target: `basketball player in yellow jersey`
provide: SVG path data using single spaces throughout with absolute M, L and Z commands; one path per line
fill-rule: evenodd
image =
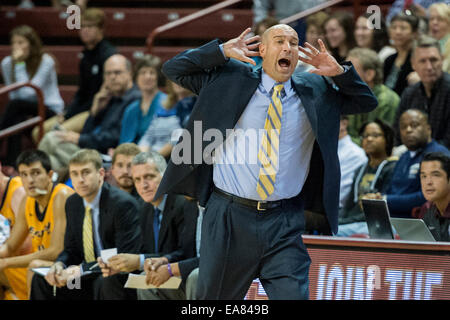
M 65 203 L 67 198 L 75 192 L 64 184 L 52 184 L 52 177 L 53 173 L 48 155 L 40 150 L 29 150 L 20 154 L 16 163 L 18 171 L 27 195 L 20 204 L 19 212 L 9 238 L 0 248 L 0 272 L 6 268 L 14 268 L 50 266 L 62 250 L 64 245 L 64 238 L 66 222 L 65 211 Z M 11 256 L 22 244 L 29 234 L 32 245 L 32 253 L 18 256 Z M 31 280 L 32 273 L 29 277 Z
M 1 163 L 0 166 L 0 214 L 8 220 L 10 228 L 14 228 L 15 221 L 18 214 L 20 204 L 26 196 L 20 177 L 14 177 L 12 178 L 5 176 L 1 170 Z M 11 269 L 9 268 L 4 270 L 3 274 L 0 274 L 0 299 L 13 300 L 18 299 L 22 300 L 27 298 L 27 292 L 25 283 L 27 272 L 27 268 L 19 268 Z M 15 255 L 27 254 L 31 252 L 31 244 L 29 237 Z

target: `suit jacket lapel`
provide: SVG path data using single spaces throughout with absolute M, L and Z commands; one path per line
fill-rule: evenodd
M 168 194 L 162 215 L 161 223 L 158 238 L 158 251 L 161 252 L 162 250 L 161 245 L 164 241 L 164 239 L 167 235 L 168 229 L 169 228 L 168 221 L 170 218 L 170 213 L 172 212 L 175 201 L 174 202 L 174 197 Z
M 314 91 L 312 86 L 307 80 L 304 74 L 300 73 L 292 78 L 293 87 L 297 94 L 299 96 L 304 107 L 314 133 L 317 138 L 318 127 L 317 120 L 317 114 L 316 110 L 315 103 Z
M 108 184 L 104 182 L 102 186 L 102 192 L 100 197 L 99 210 L 99 224 L 98 228 L 101 242 L 102 242 L 103 247 L 105 245 L 104 241 L 105 237 L 103 227 L 104 222 L 107 217 L 108 212 L 107 211 L 108 207 L 109 191 L 109 186 Z

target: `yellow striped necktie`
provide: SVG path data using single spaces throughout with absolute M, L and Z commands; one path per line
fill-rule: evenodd
M 92 211 L 90 207 L 86 205 L 85 211 L 85 215 L 83 225 L 83 245 L 85 260 L 87 262 L 93 262 L 95 261 L 95 257 L 93 243 L 92 215 Z
M 281 126 L 282 109 L 281 96 L 281 92 L 283 88 L 283 84 L 276 83 L 273 88 L 273 92 L 267 114 L 265 122 L 261 145 L 258 154 L 258 159 L 261 165 L 257 185 L 257 191 L 263 201 L 272 194 L 274 190 L 275 180 L 278 168 L 279 141 Z

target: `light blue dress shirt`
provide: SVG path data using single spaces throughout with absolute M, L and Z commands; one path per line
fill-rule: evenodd
M 261 143 L 261 138 L 264 131 L 264 125 L 270 103 L 272 89 L 276 82 L 262 70 L 261 82 L 235 126 L 235 134 L 229 135 L 223 144 L 214 150 L 213 179 L 215 186 L 229 193 L 245 198 L 255 200 L 262 200 L 256 190 L 260 167 L 257 156 Z M 283 106 L 279 142 L 279 167 L 276 175 L 274 191 L 265 201 L 273 201 L 295 197 L 301 191 L 309 171 L 311 156 L 315 137 L 303 106 L 299 97 L 294 90 L 291 84 L 291 80 L 284 82 L 284 94 L 281 100 Z

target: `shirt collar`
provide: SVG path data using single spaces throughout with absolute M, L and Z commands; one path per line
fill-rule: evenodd
M 99 209 L 100 198 L 101 196 L 102 190 L 102 186 L 101 186 L 98 191 L 96 196 L 93 201 L 89 203 L 84 198 L 83 201 L 85 208 L 88 206 L 92 209 L 91 210 Z
M 266 73 L 265 73 L 263 69 L 261 69 L 262 74 L 261 75 L 261 84 L 267 93 L 269 94 L 273 87 L 277 82 L 273 79 Z M 282 83 L 286 96 L 289 96 L 292 91 L 292 88 L 291 79 L 288 80 Z
M 164 210 L 166 202 L 167 196 L 167 195 L 166 193 L 163 197 L 162 201 L 160 203 L 157 207 L 157 210 L 158 208 L 161 212 L 161 214 Z
M 450 219 L 450 202 L 447 206 L 446 209 L 443 214 L 442 216 L 440 213 L 440 212 L 437 207 L 435 203 L 432 203 L 432 207 L 434 210 L 435 216 L 438 218 L 443 218 Z

